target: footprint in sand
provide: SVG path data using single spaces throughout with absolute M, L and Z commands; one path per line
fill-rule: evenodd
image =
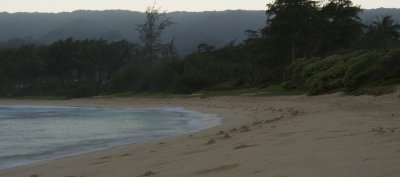
M 226 133 L 225 134 L 222 138 L 225 139 L 233 137 L 232 136 Z
M 225 132 L 221 130 L 222 131 L 220 131 L 215 135 L 221 135 L 225 134 Z
M 109 159 L 113 157 L 111 156 L 103 156 L 105 157 L 101 157 L 95 160 L 100 160 Z
M 117 157 L 124 157 L 131 156 L 131 154 L 123 154 L 119 156 Z
M 282 116 L 280 117 L 274 118 L 269 120 L 265 120 L 264 123 L 265 124 L 272 123 L 280 120 L 284 117 Z
M 238 146 L 237 146 L 232 149 L 236 150 L 246 148 L 248 148 L 256 146 L 257 145 L 249 145 L 243 144 Z
M 256 174 L 264 172 L 262 170 L 258 170 L 253 172 L 252 173 L 252 174 Z
M 214 150 L 216 149 L 202 149 L 200 150 L 189 151 L 184 153 L 182 154 L 184 155 L 191 155 L 200 153 Z
M 283 133 L 279 133 L 275 136 L 278 137 L 286 137 L 291 136 L 297 134 L 297 132 L 281 132 Z
M 250 131 L 249 127 L 247 125 L 243 125 L 240 129 L 241 132 L 246 132 Z
M 292 117 L 293 116 L 294 118 L 294 116 L 298 116 L 300 113 L 300 111 L 299 110 L 295 110 L 290 113 Z
M 146 172 L 141 176 L 151 176 L 156 174 L 156 173 L 152 171 L 148 171 Z
M 376 132 L 375 133 L 383 135 L 395 133 L 398 128 L 390 128 L 376 127 L 378 128 L 374 128 L 373 127 L 372 132 Z
M 254 126 L 261 125 L 263 123 L 260 121 L 256 121 L 251 124 Z
M 215 139 L 211 138 L 213 139 L 211 139 L 205 144 L 208 145 L 215 144 L 216 143 Z
M 202 170 L 195 172 L 195 174 L 203 174 L 216 173 L 218 172 L 231 170 L 236 168 L 239 167 L 239 164 L 230 164 L 228 165 L 224 165 L 213 168 Z
M 238 131 L 237 130 L 237 128 L 234 128 L 229 131 L 230 133 Z
M 109 161 L 97 161 L 99 162 L 95 162 L 88 164 L 91 165 L 97 165 L 107 163 L 109 163 Z
M 364 161 L 368 161 L 376 159 L 373 157 L 368 157 L 364 159 L 361 160 Z

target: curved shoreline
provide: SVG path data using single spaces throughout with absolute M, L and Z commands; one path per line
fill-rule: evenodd
M 70 176 L 81 177 L 111 177 L 145 176 L 149 175 L 170 177 L 181 176 L 217 176 L 222 177 L 263 176 L 296 176 L 313 177 L 328 176 L 332 177 L 353 176 L 363 176 L 368 177 L 385 175 L 394 177 L 400 175 L 400 129 L 400 101 L 398 93 L 379 97 L 365 96 L 356 97 L 342 96 L 337 94 L 313 97 L 299 96 L 259 97 L 215 97 L 202 99 L 198 98 L 170 98 L 166 99 L 146 98 L 102 98 L 56 101 L 36 101 L 0 100 L 0 103 L 17 103 L 79 105 L 127 107 L 177 106 L 207 114 L 217 114 L 223 118 L 222 124 L 215 127 L 197 132 L 155 141 L 128 145 L 90 153 L 7 170 L 0 172 L 0 177 L 22 177 L 36 174 L 40 177 Z
M 31 154 L 21 155 L 17 155 L 15 158 L 6 156 L 0 164 L 0 171 L 8 170 L 22 166 L 26 166 L 62 159 L 74 156 L 82 155 L 99 151 L 107 150 L 123 146 L 154 141 L 160 140 L 200 131 L 211 128 L 220 124 L 222 119 L 215 115 L 207 114 L 203 114 L 199 112 L 182 108 L 183 107 L 158 107 L 144 108 L 130 107 L 128 108 L 120 108 L 124 111 L 133 111 L 132 113 L 138 111 L 151 110 L 155 111 L 181 113 L 187 115 L 187 123 L 182 131 L 167 134 L 159 135 L 154 134 L 143 137 L 139 136 L 136 138 L 131 138 L 127 137 L 124 141 L 122 138 L 115 137 L 105 144 L 100 146 L 92 146 L 89 149 L 89 144 L 84 145 L 80 144 L 65 144 L 64 146 L 56 147 L 52 150 L 47 152 L 36 152 Z M 118 109 L 106 107 L 90 106 L 57 106 L 53 105 L 51 106 L 43 104 L 38 105 L 36 104 L 22 104 L 14 105 L 0 104 L 0 107 L 13 108 L 29 108 L 27 109 L 36 108 L 41 110 L 48 109 L 71 109 L 71 111 L 78 108 L 81 110 L 91 111 L 94 109 L 101 109 L 105 108 L 109 111 L 116 111 L 121 109 Z M 47 153 L 52 153 L 51 157 L 45 154 Z M 74 148 L 69 151 L 68 148 Z M 82 112 L 87 116 L 85 111 Z M 157 129 L 153 130 L 157 132 Z M 18 159 L 17 156 L 21 156 Z

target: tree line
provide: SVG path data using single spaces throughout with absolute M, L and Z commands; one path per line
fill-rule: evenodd
M 350 0 L 333 0 L 323 1 L 301 0 L 276 0 L 266 6 L 266 26 L 260 30 L 246 30 L 247 39 L 239 43 L 233 41 L 219 48 L 206 44 L 199 44 L 197 51 L 182 57 L 177 54 L 173 40 L 166 42 L 160 40 L 163 30 L 172 25 L 179 25 L 153 6 L 146 11 L 147 19 L 145 23 L 136 27 L 140 34 L 140 44 L 134 44 L 126 41 L 110 42 L 103 40 L 81 40 L 67 39 L 58 41 L 50 45 L 25 45 L 17 48 L 0 50 L 0 96 L 55 96 L 80 97 L 127 92 L 146 92 L 191 93 L 203 90 L 225 90 L 252 87 L 263 87 L 273 84 L 279 84 L 288 89 L 305 88 L 316 94 L 331 90 L 345 88 L 354 88 L 364 83 L 389 78 L 391 84 L 400 83 L 399 51 L 399 34 L 400 26 L 389 16 L 378 17 L 372 24 L 363 24 L 358 16 L 362 11 L 359 6 L 354 5 Z M 350 87 L 339 75 L 351 77 L 350 73 L 356 74 L 350 65 L 359 62 L 359 68 L 370 68 L 379 65 L 380 69 L 372 70 Z M 384 72 L 388 67 L 392 67 L 390 77 L 382 73 L 380 78 L 371 79 L 375 72 Z M 336 73 L 320 73 L 334 66 L 338 68 Z M 342 83 L 334 87 L 326 86 L 338 82 Z M 329 80 L 336 77 L 339 80 Z

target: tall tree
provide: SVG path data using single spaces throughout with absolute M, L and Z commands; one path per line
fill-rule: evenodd
M 320 1 L 308 0 L 276 0 L 272 3 L 268 4 L 267 16 L 268 16 L 266 28 L 264 30 L 264 34 L 267 39 L 272 39 L 274 45 L 278 45 L 282 53 L 288 53 L 292 61 L 297 58 L 319 56 L 324 55 L 329 51 L 331 51 L 346 47 L 357 39 L 360 35 L 362 31 L 362 25 L 358 15 L 361 10 L 359 7 L 352 4 L 351 0 L 327 0 L 326 4 Z
M 358 40 L 362 32 L 362 25 L 360 17 L 357 15 L 362 11 L 360 7 L 353 4 L 351 0 L 329 0 L 321 9 L 320 13 L 324 21 L 321 26 L 321 31 L 319 40 L 314 49 L 322 55 L 330 50 L 335 50 L 339 48 L 347 47 L 352 43 Z
M 170 20 L 170 18 L 166 18 L 166 13 L 164 12 L 160 12 L 160 9 L 155 8 L 156 2 L 155 0 L 154 3 L 152 7 L 148 7 L 146 11 L 146 19 L 145 23 L 137 26 L 137 30 L 139 31 L 139 38 L 143 45 L 144 49 L 144 53 L 145 57 L 151 61 L 155 60 L 159 57 L 159 53 L 162 47 L 161 40 L 160 38 L 163 31 L 169 26 L 175 23 Z
M 390 16 L 386 15 L 386 16 L 377 17 L 377 20 L 375 21 L 370 25 L 368 35 L 373 36 L 371 37 L 377 40 L 378 40 L 384 49 L 387 49 L 390 41 L 395 41 L 399 39 L 400 35 L 400 24 L 396 23 L 392 18 L 392 16 Z
M 287 50 L 290 55 L 290 59 L 294 60 L 298 57 L 302 57 L 304 54 L 304 49 L 306 45 L 310 42 L 309 39 L 317 32 L 315 26 L 314 28 L 315 23 L 318 19 L 318 4 L 316 1 L 308 0 L 275 0 L 273 3 L 267 4 L 268 9 L 266 13 L 268 17 L 267 20 L 267 26 L 264 30 L 266 37 L 271 38 L 277 44 L 282 48 Z

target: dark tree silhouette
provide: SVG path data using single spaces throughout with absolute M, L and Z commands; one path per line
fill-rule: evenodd
M 380 43 L 383 49 L 387 49 L 390 41 L 397 41 L 400 35 L 400 24 L 396 23 L 392 18 L 392 16 L 387 15 L 385 16 L 377 17 L 377 20 L 373 22 L 372 23 L 369 27 L 369 35 L 370 35 L 374 38 L 380 41 Z
M 146 11 L 146 20 L 144 24 L 138 25 L 137 24 L 137 29 L 139 32 L 139 38 L 143 45 L 144 49 L 144 53 L 145 57 L 149 59 L 151 61 L 153 61 L 159 58 L 159 56 L 162 46 L 160 39 L 162 33 L 169 25 L 176 24 L 169 19 L 171 18 L 166 18 L 166 13 L 164 12 L 160 12 L 160 9 L 155 8 L 156 2 L 155 0 L 154 3 L 152 7 L 148 7 Z

